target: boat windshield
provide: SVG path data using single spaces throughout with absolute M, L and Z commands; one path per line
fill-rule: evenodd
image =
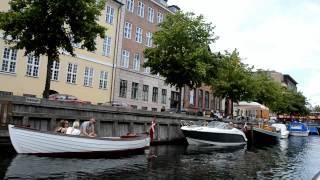
M 227 123 L 217 121 L 213 121 L 209 123 L 208 126 L 208 127 L 212 127 L 222 129 L 232 129 L 233 127 L 233 126 Z

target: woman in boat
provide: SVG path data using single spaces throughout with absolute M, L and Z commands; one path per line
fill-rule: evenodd
M 68 128 L 66 132 L 66 134 L 73 135 L 80 135 L 79 125 L 80 127 L 79 121 L 74 121 L 73 124 L 73 126 Z
M 61 120 L 58 125 L 55 129 L 54 132 L 61 133 L 62 133 L 62 130 L 64 126 L 65 122 L 65 120 Z
M 61 132 L 62 133 L 66 134 L 67 130 L 69 127 L 69 123 L 66 119 L 64 122 L 64 126 L 62 127 Z

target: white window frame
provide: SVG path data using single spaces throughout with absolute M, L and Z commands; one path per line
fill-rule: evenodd
M 103 40 L 103 50 L 102 55 L 105 56 L 110 56 L 111 52 L 112 38 L 108 36 L 106 36 Z
M 195 90 L 193 89 L 192 88 L 189 92 L 189 103 L 190 105 L 194 105 L 194 98 Z
M 138 1 L 137 15 L 143 18 L 144 16 L 144 12 L 145 6 L 143 2 L 142 1 Z
M 127 0 L 127 9 L 129 12 L 133 12 L 134 10 L 134 0 Z
M 144 69 L 144 73 L 149 74 L 150 74 L 150 67 L 145 67 Z M 148 58 L 144 59 L 144 63 L 145 63 L 149 60 L 147 59 Z
M 150 7 L 148 7 L 148 22 L 153 23 L 154 21 L 154 9 Z
M 159 12 L 157 14 L 157 23 L 162 23 L 163 21 L 163 13 Z
M 40 62 L 40 58 L 39 56 L 35 56 L 31 54 L 28 54 L 27 57 L 27 68 L 26 75 L 30 77 L 39 77 Z
M 100 74 L 99 88 L 102 89 L 107 89 L 108 81 L 108 72 L 105 71 L 101 71 Z
M 130 53 L 128 50 L 122 50 L 122 54 L 120 64 L 121 67 L 128 68 L 129 65 Z
M 142 34 L 143 36 L 142 32 L 143 34 L 143 29 L 141 27 L 137 27 L 136 30 L 136 35 L 135 39 L 137 43 L 142 43 Z
M 88 87 L 92 87 L 93 81 L 94 72 L 93 68 L 89 67 L 85 67 L 84 76 L 84 86 Z
M 153 38 L 152 40 L 153 34 L 151 32 L 147 32 L 146 35 L 146 46 L 148 47 L 152 47 L 153 43 Z
M 59 61 L 54 61 L 51 67 L 51 80 L 56 81 L 58 81 L 59 77 L 60 63 Z
M 113 24 L 114 16 L 114 8 L 110 6 L 107 6 L 106 9 L 106 22 L 109 24 Z
M 128 22 L 125 22 L 124 31 L 124 37 L 128 39 L 131 39 L 132 28 L 132 24 Z
M 2 58 L 1 71 L 3 72 L 12 73 L 16 73 L 16 69 L 17 55 L 18 50 L 17 49 L 13 49 L 8 47 L 5 47 L 3 53 Z
M 76 84 L 77 75 L 77 71 L 78 65 L 76 64 L 68 63 L 67 76 L 67 83 Z
M 138 53 L 135 53 L 134 57 L 133 66 L 133 70 L 138 71 L 140 71 L 141 57 L 142 56 Z

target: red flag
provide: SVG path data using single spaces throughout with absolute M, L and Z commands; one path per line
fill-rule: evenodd
M 154 136 L 156 122 L 155 121 L 155 116 L 151 123 L 150 129 L 149 130 L 150 140 L 152 143 Z

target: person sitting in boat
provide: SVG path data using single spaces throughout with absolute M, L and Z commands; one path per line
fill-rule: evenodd
M 80 126 L 79 121 L 74 121 L 73 124 L 73 126 L 68 128 L 66 132 L 66 134 L 73 135 L 80 135 L 80 131 L 79 128 Z
M 65 119 L 63 126 L 61 130 L 61 134 L 62 133 L 66 134 L 67 130 L 69 127 L 69 122 L 66 120 Z
M 95 118 L 92 118 L 88 121 L 86 121 L 81 124 L 80 131 L 80 135 L 82 136 L 94 137 L 98 136 L 96 135 L 94 126 L 96 122 Z
M 56 128 L 55 128 L 54 132 L 61 133 L 63 132 L 61 132 L 64 126 L 65 122 L 65 120 L 61 120 Z

